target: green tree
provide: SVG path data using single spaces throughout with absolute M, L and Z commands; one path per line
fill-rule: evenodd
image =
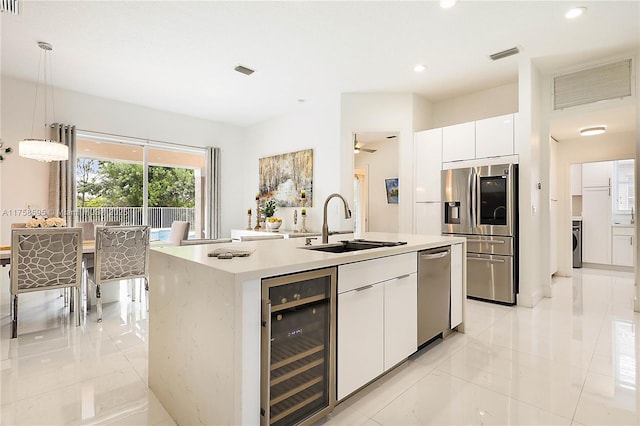
M 77 164 L 77 168 L 76 172 L 77 180 L 77 199 L 78 207 L 88 207 L 88 204 L 95 196 L 99 191 L 99 185 L 96 180 L 97 176 L 96 173 L 98 166 L 98 161 L 96 160 L 84 158 L 79 158 Z
M 194 170 L 188 169 L 169 167 L 149 166 L 149 207 L 195 207 L 195 185 Z
M 100 161 L 98 171 L 100 187 L 98 195 L 102 197 L 106 200 L 108 206 L 123 207 L 137 207 L 143 205 L 143 166 L 140 164 Z

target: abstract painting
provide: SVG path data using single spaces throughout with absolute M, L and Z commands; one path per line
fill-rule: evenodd
M 293 207 L 302 206 L 302 193 L 305 198 L 307 207 L 312 207 L 313 189 L 312 183 L 313 175 L 313 149 L 308 149 L 259 159 L 259 193 L 261 199 L 275 199 L 279 207 Z

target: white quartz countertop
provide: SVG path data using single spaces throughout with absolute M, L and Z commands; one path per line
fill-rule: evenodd
M 385 247 L 342 253 L 333 253 L 301 249 L 305 243 L 305 238 L 300 238 L 227 243 L 221 244 L 165 247 L 152 249 L 152 256 L 166 255 L 192 262 L 209 266 L 217 271 L 234 275 L 237 282 L 307 270 L 338 265 L 404 253 L 428 249 L 466 241 L 460 237 L 434 236 L 407 234 L 377 233 L 366 233 L 360 237 L 367 240 L 384 241 L 402 241 L 408 244 L 389 247 Z M 209 252 L 224 247 L 239 249 L 254 249 L 253 253 L 247 257 L 235 257 L 231 259 L 221 259 L 207 256 Z M 330 235 L 329 243 L 353 239 L 353 234 Z M 320 245 L 319 241 L 313 241 L 313 245 Z

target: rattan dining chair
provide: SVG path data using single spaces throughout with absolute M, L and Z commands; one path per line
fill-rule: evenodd
M 17 338 L 18 314 L 18 295 L 22 293 L 54 289 L 71 288 L 70 311 L 76 314 L 76 326 L 80 325 L 80 310 L 82 279 L 81 265 L 82 259 L 82 228 L 18 228 L 12 230 L 11 261 L 12 271 L 11 275 L 12 317 L 12 338 Z
M 88 270 L 88 278 L 95 286 L 95 292 L 97 312 L 97 321 L 102 323 L 102 310 L 101 287 L 105 283 L 124 280 L 141 278 L 144 282 L 146 291 L 148 291 L 149 263 L 149 246 L 150 226 L 97 226 L 96 231 L 96 236 L 94 262 L 94 268 Z M 135 283 L 132 288 L 132 301 L 135 301 Z M 87 297 L 88 304 L 91 298 Z

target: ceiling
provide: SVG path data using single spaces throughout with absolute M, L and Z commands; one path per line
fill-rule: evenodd
M 414 92 L 434 102 L 517 81 L 518 61 L 530 56 L 544 73 L 553 73 L 606 58 L 639 51 L 640 1 L 482 1 L 462 0 L 452 9 L 441 9 L 436 1 L 299 1 L 282 2 L 260 1 L 22 1 L 20 16 L 1 13 L 1 57 L 3 74 L 28 80 L 36 79 L 40 51 L 35 42 L 43 40 L 52 44 L 53 81 L 56 86 L 88 94 L 245 127 L 292 111 L 326 97 L 348 92 Z M 563 17 L 566 10 L 578 4 L 588 7 L 586 15 L 570 22 Z M 518 46 L 521 54 L 493 62 L 487 58 L 489 54 Z M 563 117 L 552 122 L 552 134 L 570 134 Z M 257 70 L 249 76 L 233 71 L 238 64 Z M 428 68 L 422 73 L 415 73 L 412 68 L 420 62 Z M 598 120 L 606 120 L 606 112 L 599 111 Z M 579 125 L 579 118 L 572 117 L 571 126 Z M 633 119 L 633 108 L 626 111 Z

